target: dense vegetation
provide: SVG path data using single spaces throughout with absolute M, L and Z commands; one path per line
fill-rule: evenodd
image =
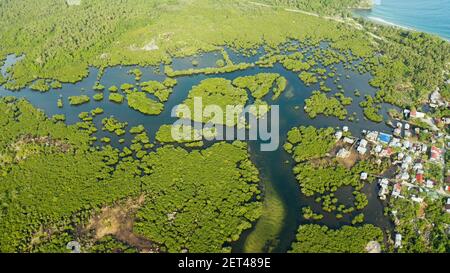
M 376 241 L 381 244 L 383 240 L 383 233 L 381 229 L 373 226 L 374 225 L 366 225 L 359 227 L 343 226 L 342 228 L 335 230 L 330 229 L 325 226 L 313 225 L 302 225 L 298 230 L 296 241 L 292 245 L 291 253 L 361 253 L 366 252 L 366 247 L 370 241 Z
M 110 93 L 109 98 L 110 101 L 115 103 L 119 103 L 119 104 L 123 102 L 124 100 L 124 96 L 118 93 Z
M 0 252 L 60 251 L 66 242 L 76 239 L 76 227 L 85 224 L 91 214 L 101 207 L 142 193 L 147 196 L 145 204 L 138 212 L 139 221 L 135 225 L 136 232 L 161 245 L 162 250 L 176 252 L 187 248 L 190 252 L 209 251 L 229 251 L 224 244 L 238 239 L 241 231 L 250 227 L 252 222 L 260 216 L 261 203 L 254 201 L 259 192 L 257 188 L 259 179 L 257 170 L 248 158 L 246 144 L 238 142 L 233 144 L 219 143 L 203 151 L 189 152 L 183 149 L 166 146 L 149 153 L 136 147 L 150 142 L 141 127 L 132 127 L 136 141 L 130 149 L 126 148 L 122 152 L 107 145 L 102 148 L 92 148 L 91 143 L 91 133 L 89 113 L 79 114 L 85 121 L 70 127 L 46 118 L 44 114 L 31 106 L 27 101 L 4 97 L 0 102 L 0 128 L 3 133 L 0 137 L 0 173 L 2 182 L 0 186 Z M 103 119 L 104 130 L 123 135 L 126 124 L 111 117 Z M 109 241 L 105 246 L 97 246 L 100 252 L 118 245 L 125 251 L 134 251 L 128 247 Z M 142 160 L 134 160 L 132 151 L 143 152 Z M 103 112 L 95 108 L 93 114 Z M 89 125 L 79 129 L 81 124 Z
M 435 89 L 437 87 L 444 89 L 446 77 L 441 71 L 446 71 L 450 56 L 450 44 L 442 39 L 428 34 L 415 32 L 410 32 L 394 28 L 379 27 L 369 22 L 362 22 L 372 32 L 384 38 L 379 41 L 379 46 L 384 55 L 378 58 L 367 60 L 368 63 L 373 63 L 372 67 L 374 78 L 371 82 L 372 85 L 380 89 L 376 96 L 383 101 L 391 103 L 395 105 L 404 106 L 419 105 L 424 102 Z
M 155 138 L 158 142 L 165 143 L 179 143 L 199 141 L 203 140 L 203 131 L 199 131 L 190 126 L 172 125 L 162 125 L 157 132 Z
M 191 119 L 198 122 L 206 122 L 211 121 L 217 124 L 223 124 L 229 126 L 233 126 L 237 124 L 239 115 L 241 114 L 243 109 L 237 111 L 235 116 L 229 117 L 225 116 L 223 117 L 216 117 L 212 116 L 210 119 L 206 119 L 202 116 L 198 116 L 194 114 L 194 104 L 195 98 L 202 98 L 202 111 L 209 105 L 216 105 L 220 107 L 225 114 L 227 106 L 242 106 L 242 109 L 246 104 L 248 99 L 246 91 L 244 89 L 238 88 L 232 85 L 232 82 L 223 78 L 209 78 L 211 79 L 204 80 L 198 85 L 193 87 L 189 93 L 187 98 L 183 103 L 189 108 L 191 115 L 190 117 L 185 117 L 180 113 L 182 117 Z
M 259 192 L 257 188 L 258 176 L 258 171 L 248 159 L 245 143 L 226 144 L 219 143 L 203 151 L 188 152 L 180 148 L 164 147 L 142 159 L 143 166 L 151 175 L 142 179 L 143 188 L 153 193 L 143 207 L 138 211 L 135 231 L 157 242 L 165 245 L 170 252 L 178 252 L 185 250 L 192 252 L 230 252 L 230 247 L 224 247 L 224 243 L 237 240 L 242 231 L 251 227 L 251 223 L 259 217 L 261 212 L 261 203 L 252 201 Z
M 338 30 L 338 23 L 296 13 L 280 10 L 274 10 L 235 0 L 222 1 L 200 0 L 188 2 L 157 0 L 148 1 L 136 0 L 125 2 L 117 0 L 112 1 L 82 1 L 80 6 L 69 6 L 63 1 L 43 0 L 38 3 L 28 0 L 1 2 L 1 20 L 0 31 L 3 35 L 3 42 L 0 48 L 0 59 L 9 53 L 25 54 L 25 58 L 14 66 L 8 86 L 12 88 L 21 87 L 36 79 L 56 79 L 62 82 L 74 82 L 87 75 L 89 65 L 103 67 L 121 64 L 138 64 L 143 65 L 169 63 L 172 56 L 185 56 L 204 51 L 217 50 L 217 45 L 229 45 L 238 49 L 252 49 L 264 43 L 274 46 L 284 42 L 287 37 L 301 39 L 308 37 L 311 41 L 351 39 L 369 46 L 364 40 L 362 31 L 344 32 Z M 301 16 L 303 24 L 291 24 Z M 90 31 L 77 31 L 82 27 Z M 27 28 L 34 31 L 20 31 Z M 208 24 L 208 28 L 200 27 Z M 198 14 L 195 18 L 191 14 Z
M 305 100 L 305 112 L 308 113 L 309 117 L 314 118 L 318 115 L 322 114 L 326 116 L 333 116 L 337 117 L 342 120 L 346 118 L 347 114 L 347 111 L 343 105 L 341 101 L 336 98 L 327 96 L 319 91 L 314 91 L 311 97 Z
M 260 73 L 253 76 L 240 77 L 233 80 L 233 83 L 236 87 L 248 89 L 253 97 L 256 99 L 261 99 L 267 95 L 273 87 L 273 94 L 272 99 L 277 99 L 285 89 L 287 83 L 285 78 L 276 73 Z M 272 86 L 276 83 L 275 87 Z
M 306 160 L 321 157 L 325 155 L 335 144 L 336 140 L 334 136 L 334 129 L 330 128 L 324 129 L 317 129 L 311 126 L 307 127 L 300 126 L 302 127 L 296 127 L 292 129 L 288 132 L 287 139 L 287 143 L 283 146 L 288 152 L 293 154 L 293 157 L 296 162 L 300 162 Z
M 160 114 L 163 110 L 164 106 L 162 103 L 157 102 L 150 98 L 148 98 L 144 92 L 132 92 L 128 94 L 127 95 L 128 106 L 133 109 L 145 114 L 150 115 L 156 115 Z
M 0 64 L 8 54 L 24 55 L 23 59 L 9 69 L 6 77 L 0 76 L 0 83 L 11 90 L 29 86 L 31 90 L 45 92 L 63 87 L 61 82 L 75 82 L 87 76 L 89 66 L 103 68 L 120 64 L 165 65 L 164 74 L 170 77 L 198 74 L 208 75 L 260 67 L 273 67 L 276 62 L 297 75 L 306 86 L 319 86 L 322 92 L 331 92 L 325 81 L 331 77 L 336 85 L 344 75 L 337 75 L 335 65 L 339 63 L 360 73 L 372 72 L 370 84 L 379 90 L 360 104 L 367 119 L 377 122 L 384 120 L 378 111 L 384 102 L 404 107 L 420 106 L 437 86 L 445 97 L 449 97 L 446 71 L 450 58 L 450 44 L 432 35 L 407 31 L 343 17 L 349 14 L 348 7 L 365 5 L 367 1 L 353 0 L 306 1 L 302 0 L 261 0 L 257 2 L 284 8 L 273 8 L 244 1 L 111 0 L 85 1 L 79 6 L 69 6 L 63 1 L 39 0 L 0 1 Z M 203 145 L 202 141 L 176 141 L 171 134 L 171 125 L 162 126 L 156 134 L 156 141 L 163 146 L 156 151 L 142 125 L 129 129 L 134 138 L 130 147 L 112 148 L 113 136 L 101 136 L 104 147 L 93 147 L 91 143 L 97 139 L 94 117 L 103 113 L 103 108 L 80 113 L 81 121 L 71 126 L 63 125 L 66 115 L 58 114 L 49 119 L 26 102 L 5 98 L 0 101 L 0 179 L 0 251 L 61 251 L 68 240 L 76 239 L 76 227 L 84 224 L 98 208 L 141 194 L 147 196 L 144 205 L 139 209 L 134 230 L 169 252 L 230 252 L 229 243 L 238 239 L 242 231 L 249 228 L 264 210 L 265 215 L 245 244 L 247 250 L 271 250 L 281 229 L 277 224 L 284 212 L 276 196 L 265 201 L 273 208 L 262 207 L 257 186 L 258 172 L 248 158 L 245 144 L 238 142 L 231 144 L 220 143 L 203 150 L 195 150 Z M 327 155 L 336 144 L 333 129 L 293 128 L 284 147 L 296 162 L 294 172 L 305 195 L 314 196 L 326 213 L 337 212 L 336 218 L 341 219 L 344 214 L 352 214 L 352 225 L 364 223 L 364 214 L 359 212 L 368 205 L 367 196 L 360 191 L 363 185 L 359 178 L 361 172 L 369 172 L 369 182 L 387 167 L 369 158 L 347 167 Z M 256 105 L 267 105 L 267 94 L 276 100 L 286 88 L 287 79 L 276 73 L 262 73 L 235 79 L 211 78 L 192 88 L 185 102 L 192 111 L 193 97 L 203 97 L 203 105 L 216 104 L 223 108 L 228 105 L 244 105 L 253 97 Z M 402 219 L 396 230 L 404 235 L 404 252 L 448 252 L 448 214 L 442 215 L 442 204 L 433 203 L 425 209 L 399 199 L 391 206 Z M 362 252 L 368 240 L 380 240 L 380 230 L 371 226 L 345 227 L 335 231 L 318 226 L 302 226 L 292 252 Z M 159 81 L 140 82 L 143 74 L 138 68 L 127 72 L 135 77 L 136 83 L 110 87 L 109 101 L 123 103 L 126 96 L 130 108 L 149 115 L 159 115 L 178 81 L 173 78 Z M 345 119 L 352 100 L 344 95 L 342 86 L 338 85 L 341 92 L 331 97 L 316 90 L 306 102 L 305 110 L 312 119 L 321 114 Z M 223 57 L 212 67 L 173 71 L 171 58 L 221 50 Z M 123 251 L 133 253 L 136 249 L 108 236 L 89 248 L 94 252 Z M 258 62 L 233 64 L 223 45 L 248 55 L 264 45 L 265 54 Z M 103 130 L 121 137 L 126 134 L 127 123 L 110 117 L 102 120 Z M 348 207 L 340 204 L 334 193 L 344 186 L 353 187 L 354 206 Z M 303 207 L 303 216 L 310 221 L 324 218 L 310 207 Z M 89 95 L 69 96 L 71 106 L 90 102 Z M 104 86 L 97 81 L 92 88 L 98 92 L 92 98 L 97 101 L 104 100 Z M 218 124 L 236 125 L 236 119 L 228 120 L 221 118 Z M 192 152 L 170 146 L 166 143 L 181 143 Z M 299 42 L 297 46 L 279 47 L 289 41 Z M 307 12 L 330 16 L 326 21 Z M 59 108 L 65 107 L 61 98 L 56 102 Z M 204 122 L 204 118 L 191 116 L 192 120 Z M 189 135 L 200 135 L 204 133 L 190 130 Z M 258 240 L 261 234 L 271 242 Z M 435 116 L 447 116 L 444 110 Z M 427 219 L 431 219 L 437 226 L 431 226 Z M 200 65 L 194 58 L 193 67 Z M 426 234 L 429 240 L 417 235 Z
M 144 82 L 140 83 L 141 90 L 147 92 L 154 95 L 162 102 L 166 102 L 169 98 L 169 97 L 172 92 L 172 87 L 176 85 L 177 81 L 173 79 L 169 78 L 168 78 L 162 83 L 156 81 L 152 81 Z
M 373 182 L 376 175 L 383 173 L 388 167 L 388 162 L 378 162 L 373 158 L 359 160 L 351 166 L 345 166 L 331 154 L 334 147 L 342 144 L 337 141 L 332 128 L 320 129 L 302 126 L 293 128 L 288 132 L 287 141 L 284 147 L 287 152 L 291 154 L 296 164 L 293 171 L 300 185 L 300 189 L 305 196 L 315 198 L 315 202 L 320 203 L 322 212 L 334 216 L 338 221 L 346 217 L 348 222 L 355 226 L 359 225 L 364 222 L 364 214 L 360 212 L 368 205 L 368 198 L 362 191 L 365 182 L 360 179 L 361 172 L 365 172 L 369 174 L 367 182 Z M 293 244 L 293 252 L 363 252 L 368 241 L 366 236 L 367 231 L 374 238 L 379 238 L 377 234 L 382 234 L 380 229 L 372 227 L 367 230 L 368 226 L 358 227 L 359 228 L 345 227 L 336 231 L 329 231 L 326 226 L 306 226 L 302 225 L 297 236 L 297 242 Z M 352 206 L 345 205 L 337 198 L 336 191 L 350 186 L 353 191 Z M 324 219 L 324 214 L 318 213 L 311 207 L 302 207 L 302 217 L 309 221 L 317 221 Z M 341 236 L 350 236 L 349 233 L 354 233 L 354 244 L 342 240 Z M 324 247 L 317 240 L 323 240 L 324 244 L 331 240 L 336 240 L 334 244 Z
M 364 116 L 368 119 L 375 122 L 382 122 L 383 120 L 383 116 L 381 116 L 378 112 L 378 111 L 380 107 L 378 106 L 374 106 L 375 100 L 370 96 L 366 96 L 366 100 L 360 103 L 360 105 L 363 109 Z
M 320 0 L 316 1 L 302 0 L 259 0 L 256 2 L 264 3 L 272 5 L 283 6 L 300 9 L 301 10 L 316 13 L 322 15 L 349 15 L 350 13 L 349 8 L 369 8 L 372 2 L 369 0 Z
M 237 49 L 252 49 L 265 43 L 270 47 L 275 47 L 290 38 L 314 44 L 322 40 L 330 41 L 332 47 L 344 51 L 349 50 L 357 57 L 367 57 L 359 67 L 361 71 L 372 71 L 375 77 L 371 83 L 380 89 L 378 95 L 384 101 L 403 106 L 414 104 L 424 100 L 438 85 L 445 91 L 442 71 L 449 59 L 449 44 L 441 39 L 422 33 L 414 33 L 387 27 L 382 27 L 366 21 L 358 21 L 365 29 L 358 30 L 353 22 L 348 24 L 281 9 L 271 9 L 263 6 L 231 0 L 219 1 L 199 0 L 181 5 L 176 1 L 165 1 L 161 0 L 124 2 L 97 1 L 87 4 L 83 1 L 80 6 L 68 6 L 62 1 L 56 4 L 49 0 L 39 2 L 39 8 L 28 0 L 3 2 L 1 8 L 2 23 L 0 29 L 4 36 L 0 51 L 0 57 L 10 53 L 25 54 L 25 58 L 12 68 L 6 86 L 15 89 L 36 80 L 54 79 L 64 82 L 74 82 L 87 75 L 88 64 L 103 67 L 119 64 L 157 64 L 161 62 L 170 63 L 170 56 L 185 56 L 204 51 L 218 50 L 215 45 L 228 45 Z M 276 5 L 286 5 L 323 14 L 347 14 L 343 7 L 359 5 L 361 1 L 270 1 Z M 78 32 L 78 27 L 88 22 L 90 32 Z M 23 28 L 36 30 L 34 35 L 18 30 Z M 313 79 L 311 74 L 303 74 L 303 78 L 308 81 Z M 378 51 L 384 54 L 379 57 L 372 54 Z M 303 24 L 291 24 L 296 20 L 301 20 Z M 230 65 L 227 61 L 224 72 L 228 71 Z M 57 21 L 58 28 L 51 27 Z M 207 24 L 209 28 L 197 27 Z M 291 67 L 287 59 L 285 65 Z M 228 12 L 215 12 L 220 9 Z M 198 15 L 194 21 L 193 13 Z M 42 85 L 42 90 L 48 89 Z M 147 28 L 153 29 L 148 33 Z M 50 36 L 50 29 L 54 31 Z M 367 31 L 375 35 L 368 35 Z
M 110 147 L 98 150 L 89 148 L 90 139 L 87 131 L 79 130 L 74 126 L 68 127 L 61 123 L 56 123 L 47 119 L 43 113 L 35 109 L 28 103 L 22 100 L 16 102 L 4 98 L 0 103 L 3 114 L 0 122 L 3 133 L 0 140 L 1 168 L 3 178 L 0 186 L 2 209 L 0 215 L 0 227 L 1 231 L 0 246 L 2 252 L 21 251 L 31 251 L 31 239 L 40 240 L 38 230 L 45 227 L 52 227 L 58 223 L 71 222 L 72 217 L 76 212 L 86 216 L 87 209 L 111 202 L 122 197 L 135 194 L 139 185 L 135 178 L 135 174 L 131 167 L 134 163 L 119 163 L 115 172 L 111 166 L 117 163 L 117 152 Z M 125 188 L 123 181 L 131 181 Z
M 325 161 L 313 162 L 304 162 L 297 164 L 294 170 L 296 177 L 300 184 L 302 192 L 307 196 L 311 196 L 318 193 L 323 194 L 327 192 L 336 192 L 340 187 L 347 186 L 351 186 L 358 189 L 361 189 L 363 185 L 360 180 L 360 174 L 363 172 L 367 172 L 376 175 L 380 174 L 387 167 L 385 164 L 379 165 L 372 161 L 362 161 L 349 169 L 339 163 L 334 161 L 324 160 Z M 363 207 L 368 204 L 363 203 Z M 356 204 L 360 202 L 358 200 Z
M 450 215 L 442 211 L 444 203 L 443 199 L 433 200 L 426 200 L 427 206 L 422 206 L 418 203 L 403 199 L 397 199 L 392 201 L 388 210 L 391 213 L 395 212 L 394 220 L 396 219 L 397 224 L 395 230 L 402 235 L 402 247 L 398 252 L 405 253 L 448 253 L 450 249 L 450 242 L 448 232 L 448 226 L 450 223 Z M 421 236 L 426 233 L 428 236 Z
M 84 104 L 90 101 L 90 98 L 86 95 L 81 95 L 77 96 L 71 96 L 68 98 L 69 100 L 70 105 L 79 105 Z

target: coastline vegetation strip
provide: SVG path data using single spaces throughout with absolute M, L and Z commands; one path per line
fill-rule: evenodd
M 366 9 L 371 8 L 373 4 L 371 0 L 329 0 L 325 2 L 320 1 L 314 2 L 307 0 L 298 0 L 294 1 L 284 0 L 257 0 L 250 2 L 257 5 L 263 5 L 267 7 L 280 6 L 291 8 L 288 10 L 302 12 L 309 15 L 314 16 L 324 15 L 335 16 L 339 16 L 343 14 L 347 15 L 351 15 L 351 9 L 355 8 L 362 9 Z M 338 17 L 334 17 L 335 20 L 338 20 Z

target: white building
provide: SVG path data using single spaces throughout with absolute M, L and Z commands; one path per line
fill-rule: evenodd
M 403 147 L 406 149 L 409 149 L 411 147 L 411 143 L 407 140 L 406 139 L 403 143 Z
M 379 181 L 380 189 L 379 193 L 378 194 L 381 200 L 386 200 L 386 196 L 389 192 L 388 187 L 389 183 L 388 179 L 384 178 Z
M 428 146 L 425 144 L 423 144 L 422 149 L 422 153 L 426 153 L 428 149 Z
M 367 148 L 366 148 L 359 146 L 357 149 L 358 152 L 362 155 L 366 154 L 367 152 Z
M 376 142 L 379 134 L 377 131 L 369 131 L 366 136 L 366 139 L 373 142 Z
M 382 150 L 382 146 L 381 145 L 377 145 L 374 150 L 376 154 L 377 152 L 377 154 L 380 153 Z
M 413 166 L 413 170 L 417 172 L 418 171 L 423 169 L 423 164 L 421 163 L 417 163 Z
M 400 139 L 396 138 L 393 138 L 390 144 L 388 145 L 394 147 L 399 147 L 399 144 L 401 148 Z
M 389 184 L 389 180 L 385 178 L 381 179 L 379 184 L 380 184 L 381 187 L 385 187 L 387 188 Z
M 352 139 L 348 137 L 344 137 L 343 141 L 346 143 L 351 144 L 353 144 L 355 141 Z
M 401 166 L 401 169 L 404 170 L 408 170 L 410 165 L 408 163 L 404 162 L 403 162 Z
M 403 172 L 400 177 L 401 180 L 405 181 L 409 180 L 410 176 L 407 172 Z
M 368 173 L 364 172 L 362 173 L 361 174 L 360 179 L 363 180 L 367 180 L 368 176 Z
M 412 111 L 411 113 L 411 117 L 414 118 L 423 118 L 425 117 L 425 113 L 417 111 Z
M 402 187 L 401 184 L 395 184 L 394 187 L 392 194 L 392 196 L 396 198 L 401 196 L 401 191 Z
M 346 157 L 350 156 L 350 151 L 348 151 L 348 150 L 344 148 L 338 151 L 340 152 L 337 153 L 337 157 L 340 158 L 348 158 Z
M 410 157 L 409 155 L 405 157 L 404 162 L 408 164 L 411 164 L 413 160 L 411 156 Z
M 393 247 L 398 248 L 402 248 L 402 235 L 400 234 L 396 234 L 395 237 L 395 246 Z
M 359 146 L 363 148 L 366 148 L 368 143 L 368 141 L 364 139 L 363 138 L 360 142 L 360 145 Z

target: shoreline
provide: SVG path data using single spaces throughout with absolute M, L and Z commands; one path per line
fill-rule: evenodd
M 438 33 L 426 31 L 411 27 L 388 21 L 379 17 L 371 16 L 357 15 L 362 17 L 375 23 L 377 23 L 383 25 L 397 28 L 408 31 L 417 32 L 421 32 L 438 37 L 443 40 L 447 42 L 450 42 L 450 38 L 447 38 Z
M 395 27 L 406 30 L 411 31 L 420 31 L 420 30 L 410 27 L 409 27 L 386 20 L 382 18 L 373 16 L 364 16 L 364 18 L 366 18 L 371 21 L 380 23 L 381 24 L 389 26 Z
M 387 20 L 380 17 L 374 16 L 368 13 L 372 10 L 372 8 L 368 9 L 354 8 L 353 11 L 353 17 L 362 18 L 369 21 L 380 24 L 381 25 L 393 27 L 407 31 L 420 32 L 426 33 L 431 35 L 436 36 L 443 40 L 447 42 L 450 42 L 450 37 L 445 37 L 441 34 L 435 32 L 431 32 L 426 30 L 422 30 L 414 27 L 402 25 L 401 23 L 398 23 Z

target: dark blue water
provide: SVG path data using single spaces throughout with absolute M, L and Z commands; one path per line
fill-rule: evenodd
M 450 0 L 374 0 L 374 8 L 370 11 L 357 11 L 356 13 L 370 19 L 381 23 L 397 25 L 407 28 L 439 35 L 440 36 L 445 39 L 450 40 Z

